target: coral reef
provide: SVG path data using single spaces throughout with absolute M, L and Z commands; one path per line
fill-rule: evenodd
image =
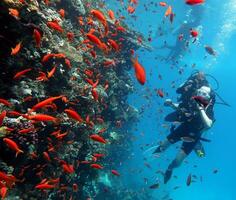
M 7 189 L 7 199 L 85 199 L 89 197 L 99 197 L 99 193 L 103 193 L 99 185 L 111 186 L 109 178 L 111 174 L 109 169 L 116 166 L 115 160 L 109 167 L 105 160 L 119 155 L 118 150 L 125 147 L 122 152 L 123 156 L 128 153 L 131 142 L 126 136 L 127 130 L 138 119 L 138 112 L 127 103 L 127 96 L 133 92 L 133 85 L 127 71 L 131 69 L 130 50 L 135 50 L 145 45 L 137 42 L 138 33 L 128 29 L 123 23 L 108 19 L 106 13 L 107 22 L 106 26 L 90 14 L 91 9 L 97 9 L 99 1 L 63 0 L 59 1 L 15 0 L 2 0 L 0 4 L 1 9 L 0 18 L 1 25 L 0 30 L 0 63 L 1 67 L 0 80 L 0 162 L 0 191 Z M 103 43 L 96 44 L 93 39 L 89 40 L 87 32 L 102 36 Z M 91 139 L 91 134 L 95 134 L 106 139 L 107 144 L 105 145 Z M 98 169 L 90 167 L 97 163 L 104 167 L 100 176 Z M 95 153 L 107 155 L 106 159 L 94 156 Z M 103 34 L 109 26 L 109 35 Z M 8 9 L 13 9 L 10 15 Z M 115 43 L 111 44 L 110 37 Z M 117 30 L 118 25 L 122 31 Z M 119 46 L 116 50 L 115 44 Z

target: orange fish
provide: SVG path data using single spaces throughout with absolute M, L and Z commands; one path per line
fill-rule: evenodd
M 108 142 L 103 138 L 100 136 L 96 134 L 92 134 L 94 135 L 90 135 L 90 138 L 95 141 L 105 144 Z
M 43 155 L 44 159 L 48 161 L 49 162 L 51 162 L 51 159 L 48 153 L 47 152 L 43 152 Z
M 94 35 L 89 33 L 86 35 L 90 42 L 94 43 L 95 44 L 99 47 L 103 46 L 102 45 L 102 43 L 100 39 Z
M 146 80 L 146 73 L 144 68 L 138 61 L 137 56 L 134 60 L 133 57 L 131 60 L 133 64 L 135 71 L 136 77 L 140 84 L 143 85 L 145 84 Z
M 167 6 L 167 3 L 163 2 L 159 2 L 159 5 L 164 7 Z
M 19 19 L 19 11 L 16 9 L 9 8 L 8 11 L 9 9 L 9 14 L 17 19 Z
M 8 189 L 7 187 L 3 186 L 2 188 L 1 186 L 0 193 L 1 199 L 4 200 L 6 198 Z
M 104 15 L 101 11 L 93 9 L 89 12 L 93 15 L 93 16 L 97 18 L 103 25 L 105 30 L 105 35 L 107 35 L 109 30 L 108 31 L 108 26 L 107 21 Z
M 33 36 L 35 40 L 36 44 L 36 47 L 40 48 L 41 40 L 41 33 L 36 29 L 34 29 Z
M 39 184 L 35 186 L 35 189 L 46 190 L 50 189 L 54 189 L 55 187 L 55 185 L 51 185 L 46 183 L 42 183 L 44 184 Z
M 71 109 L 66 109 L 64 110 L 69 117 L 79 122 L 83 122 L 83 120 L 79 114 L 75 111 Z
M 0 104 L 2 104 L 9 107 L 13 105 L 8 101 L 4 99 L 0 98 Z
M 1 112 L 3 113 L 0 114 L 0 128 L 2 126 L 4 119 L 6 116 L 7 112 L 5 110 Z
M 165 14 L 166 17 L 170 15 L 171 15 L 172 11 L 172 7 L 170 6 L 169 6 L 166 11 Z
M 21 43 L 23 42 L 19 42 L 15 47 L 11 49 L 11 55 L 15 55 L 18 54 L 21 48 Z
M 60 9 L 58 12 L 61 17 L 64 18 L 65 18 L 65 10 L 64 9 Z
M 56 70 L 56 66 L 54 66 L 51 71 L 48 72 L 48 78 L 51 78 L 54 74 Z
M 32 128 L 28 128 L 26 129 L 22 129 L 17 132 L 21 134 L 26 134 L 34 131 L 36 129 Z
M 26 117 L 30 120 L 39 121 L 50 121 L 54 122 L 58 121 L 58 119 L 52 116 L 43 114 L 35 114 L 37 115 L 33 115 Z
M 133 14 L 135 12 L 135 8 L 131 6 L 127 6 L 129 7 L 127 9 L 128 13 Z
M 116 42 L 117 41 L 111 40 L 113 39 L 108 39 L 108 42 L 112 47 L 115 51 L 119 51 L 120 47 Z
M 52 29 L 57 31 L 61 33 L 64 32 L 63 28 L 61 27 L 57 21 L 49 21 L 51 22 L 47 22 L 47 26 Z
M 99 96 L 98 93 L 96 89 L 92 89 L 92 91 L 91 92 L 93 97 L 95 101 L 98 101 Z
M 111 20 L 114 20 L 115 18 L 114 13 L 111 9 L 110 11 L 109 9 L 108 14 Z
M 71 165 L 64 163 L 66 164 L 62 164 L 62 167 L 64 171 L 65 172 L 69 174 L 71 174 L 75 172 L 73 165 Z
M 64 96 L 58 96 L 54 97 L 51 97 L 47 99 L 40 102 L 33 106 L 31 110 L 36 111 L 36 110 L 44 107 L 49 104 L 50 104 L 54 101 L 63 97 Z
M 23 70 L 15 74 L 16 75 L 12 78 L 14 79 L 18 79 L 24 75 L 28 72 L 32 70 L 32 68 L 28 68 L 28 69 Z
M 16 157 L 17 157 L 19 153 L 24 153 L 18 146 L 14 141 L 8 138 L 4 138 L 3 140 L 7 145 L 9 148 L 16 152 Z
M 97 169 L 103 169 L 103 167 L 99 164 L 91 164 L 90 167 Z

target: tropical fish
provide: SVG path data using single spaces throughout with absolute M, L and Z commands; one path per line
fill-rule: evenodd
M 19 72 L 14 75 L 13 79 L 18 79 L 24 75 L 28 72 L 32 70 L 32 68 L 28 68 L 28 69 L 23 70 Z
M 103 167 L 99 164 L 91 164 L 90 167 L 97 169 L 103 169 Z
M 144 85 L 146 81 L 146 73 L 144 67 L 138 62 L 138 58 L 137 57 L 134 59 L 132 58 L 131 60 L 133 64 L 135 70 L 135 74 L 137 79 L 141 85 Z
M 167 6 L 167 3 L 163 2 L 159 2 L 159 5 L 164 7 Z
M 47 26 L 52 29 L 57 31 L 61 33 L 64 32 L 63 28 L 61 27 L 57 21 L 49 21 L 51 22 L 47 22 Z
M 111 173 L 115 175 L 116 176 L 120 176 L 119 172 L 115 170 L 111 170 Z
M 169 6 L 166 11 L 165 13 L 165 17 L 169 16 L 172 12 L 172 6 Z
M 110 11 L 109 9 L 108 14 L 111 20 L 114 20 L 115 18 L 114 13 L 111 9 Z
M 3 186 L 2 188 L 1 186 L 0 193 L 1 199 L 4 200 L 6 198 L 8 189 L 7 187 Z
M 58 12 L 61 17 L 64 18 L 65 18 L 65 10 L 64 9 L 60 9 Z
M 9 9 L 9 14 L 14 17 L 18 20 L 19 18 L 19 11 L 17 9 L 9 8 L 8 11 Z
M 39 184 L 35 186 L 35 189 L 46 190 L 50 189 L 54 189 L 55 187 L 55 185 L 51 185 L 46 183 L 42 183 L 44 184 Z
M 15 143 L 12 139 L 6 138 L 3 139 L 3 140 L 9 148 L 16 152 L 16 157 L 17 157 L 19 153 L 24 153 L 18 146 L 16 142 Z
M 207 45 L 205 47 L 206 52 L 211 55 L 216 56 L 216 51 L 211 47 Z
M 158 88 L 157 93 L 159 96 L 159 97 L 163 98 L 164 96 L 164 94 L 162 90 L 160 88 L 159 90 Z
M 36 29 L 34 29 L 33 36 L 35 40 L 36 44 L 36 47 L 40 48 L 41 42 L 41 37 L 42 37 L 40 32 Z
M 127 9 L 128 13 L 133 14 L 135 12 L 135 8 L 131 6 L 127 6 L 129 7 Z
M 0 114 L 0 128 L 2 126 L 4 119 L 6 116 L 7 112 L 5 110 L 1 112 L 3 113 Z
M 46 105 L 50 104 L 54 101 L 63 97 L 64 96 L 58 96 L 54 97 L 51 97 L 40 102 L 33 106 L 31 110 L 35 111 L 46 106 Z
M 38 114 L 29 116 L 26 117 L 30 120 L 39 121 L 50 121 L 54 122 L 58 121 L 57 118 L 54 117 L 49 115 L 41 114 Z
M 53 76 L 56 70 L 56 66 L 55 66 L 48 72 L 48 76 L 46 77 L 51 78 Z
M 65 172 L 69 174 L 71 174 L 75 172 L 73 165 L 72 165 L 65 163 L 66 164 L 62 164 L 62 167 L 64 171 Z
M 189 186 L 190 186 L 190 185 L 192 181 L 192 176 L 193 175 L 189 174 L 186 181 L 186 185 Z
M 185 0 L 186 4 L 191 5 L 196 5 L 201 4 L 205 2 L 205 0 L 186 0 L 186 2 Z
M 198 31 L 193 29 L 191 30 L 190 31 L 191 36 L 195 38 L 196 37 L 198 36 Z
M 103 138 L 100 136 L 96 134 L 92 134 L 94 135 L 90 135 L 90 138 L 95 141 L 105 144 L 108 142 Z
M 18 54 L 21 48 L 21 43 L 23 42 L 19 42 L 15 47 L 11 49 L 11 55 L 15 55 Z
M 64 110 L 69 117 L 79 122 L 83 122 L 83 120 L 81 116 L 74 110 L 70 109 L 66 109 Z

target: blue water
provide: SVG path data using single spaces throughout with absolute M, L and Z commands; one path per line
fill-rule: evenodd
M 205 4 L 202 8 L 201 18 L 199 27 L 192 27 L 198 29 L 200 33 L 199 40 L 195 43 L 191 43 L 189 48 L 190 52 L 185 53 L 183 59 L 171 70 L 172 62 L 168 63 L 154 57 L 158 55 L 166 56 L 171 51 L 168 49 L 162 50 L 158 49 L 166 39 L 168 44 L 174 44 L 177 36 L 173 32 L 178 29 L 185 20 L 191 20 L 187 15 L 192 7 L 187 5 L 181 0 L 174 0 L 168 1 L 173 8 L 173 10 L 176 15 L 173 24 L 163 17 L 166 9 L 160 6 L 154 7 L 149 0 L 140 1 L 134 14 L 138 18 L 135 20 L 128 14 L 126 10 L 122 10 L 122 14 L 126 17 L 126 21 L 131 27 L 144 35 L 146 39 L 151 35 L 152 41 L 148 44 L 153 48 L 152 52 L 141 48 L 137 53 L 140 61 L 145 68 L 147 73 L 147 82 L 145 86 L 142 86 L 137 83 L 135 92 L 129 99 L 130 104 L 139 109 L 144 106 L 145 110 L 141 116 L 137 125 L 137 129 L 132 132 L 136 139 L 134 142 L 132 158 L 124 162 L 120 170 L 123 175 L 120 181 L 124 182 L 128 188 L 137 188 L 137 192 L 143 190 L 150 194 L 152 199 L 160 199 L 168 194 L 170 198 L 177 200 L 232 200 L 236 199 L 235 189 L 236 190 L 235 182 L 236 176 L 235 170 L 236 166 L 235 145 L 236 138 L 235 133 L 235 109 L 236 105 L 235 80 L 235 65 L 236 39 L 235 35 L 236 31 L 236 0 L 225 1 L 215 0 L 206 0 Z M 162 118 L 172 110 L 163 106 L 164 99 L 157 97 L 155 90 L 157 88 L 169 93 L 168 98 L 176 99 L 175 88 L 171 88 L 171 82 L 176 80 L 176 88 L 182 82 L 188 78 L 194 69 L 201 70 L 212 75 L 218 80 L 220 87 L 217 92 L 232 106 L 230 107 L 219 105 L 215 105 L 215 115 L 216 121 L 213 127 L 207 133 L 207 137 L 212 141 L 209 143 L 204 143 L 206 154 L 205 158 L 198 158 L 194 152 L 186 159 L 187 163 L 184 162 L 181 167 L 175 170 L 174 173 L 178 178 L 172 178 L 168 184 L 164 185 L 162 175 L 155 173 L 158 170 L 165 171 L 168 165 L 177 153 L 175 147 L 170 148 L 167 152 L 163 153 L 160 158 L 154 158 L 148 153 L 144 155 L 144 150 L 150 147 L 155 145 L 168 134 L 168 129 L 162 126 L 165 122 Z M 187 188 L 186 184 L 186 179 L 190 172 L 199 178 Z M 211 56 L 206 53 L 204 49 L 204 45 L 209 45 L 215 49 L 217 53 L 216 57 Z M 121 7 L 120 1 L 108 0 L 108 7 L 117 10 Z M 160 188 L 156 190 L 151 190 L 147 187 L 156 182 L 160 181 Z M 165 34 L 161 37 L 156 34 L 159 26 L 165 29 Z M 178 71 L 181 67 L 185 70 L 181 76 Z M 215 83 L 212 79 L 208 79 L 214 88 Z M 150 169 L 143 164 L 146 162 L 152 167 Z M 148 183 L 145 185 L 144 178 L 148 178 Z M 191 66 L 194 62 L 197 66 L 193 69 Z M 158 79 L 159 74 L 163 76 L 163 80 Z M 218 169 L 218 173 L 214 174 L 213 169 Z M 147 12 L 144 8 L 144 2 L 148 8 Z M 132 70 L 129 75 L 134 76 L 134 72 Z M 181 186 L 176 190 L 172 190 L 176 186 Z M 162 20 L 165 20 L 165 25 L 161 25 Z M 200 176 L 202 176 L 202 182 L 198 181 Z M 165 112 L 161 114 L 159 111 L 161 109 Z M 143 151 L 139 146 L 145 146 Z M 136 171 L 141 170 L 141 172 L 134 172 L 136 168 Z M 150 29 L 153 33 L 149 34 Z M 187 67 L 183 66 L 187 63 Z

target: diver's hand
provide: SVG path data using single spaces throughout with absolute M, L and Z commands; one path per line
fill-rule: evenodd
M 173 106 L 173 103 L 171 99 L 166 99 L 164 103 L 164 106 L 169 107 Z

